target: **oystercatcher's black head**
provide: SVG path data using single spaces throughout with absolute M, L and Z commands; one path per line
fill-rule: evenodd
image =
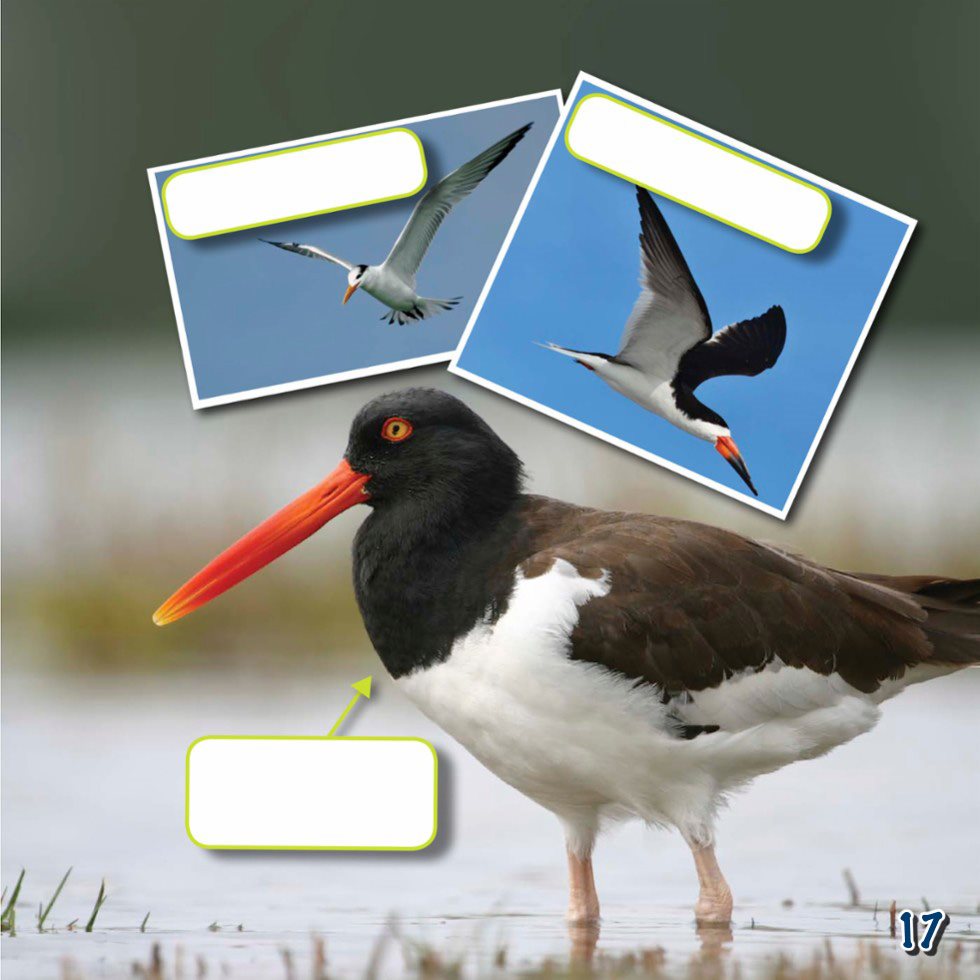
M 438 390 L 417 388 L 386 394 L 368 403 L 353 421 L 345 458 L 324 481 L 272 516 L 216 558 L 165 602 L 152 617 L 159 626 L 172 622 L 227 590 L 304 540 L 333 517 L 357 503 L 366 503 L 377 509 L 372 522 L 374 534 L 403 539 L 426 531 L 445 540 L 460 542 L 475 528 L 492 526 L 513 504 L 521 489 L 521 461 L 477 414 L 456 398 Z
M 345 458 L 352 470 L 370 478 L 366 486 L 367 503 L 377 508 L 400 505 L 418 507 L 435 516 L 445 513 L 496 511 L 508 504 L 520 490 L 521 464 L 517 456 L 476 413 L 452 395 L 436 389 L 411 388 L 383 395 L 366 404 L 353 421 Z

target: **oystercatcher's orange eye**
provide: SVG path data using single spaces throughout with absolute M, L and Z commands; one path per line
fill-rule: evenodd
M 382 437 L 388 441 L 393 442 L 399 442 L 408 438 L 413 433 L 413 425 L 407 420 L 400 417 L 391 417 L 384 422 L 381 432 Z

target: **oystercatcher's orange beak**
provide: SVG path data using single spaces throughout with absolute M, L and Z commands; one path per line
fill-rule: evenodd
M 262 568 L 313 534 L 331 519 L 357 503 L 365 502 L 370 497 L 365 487 L 370 477 L 354 471 L 344 459 L 325 480 L 267 519 L 222 553 L 172 595 L 153 615 L 154 624 L 161 626 L 173 622 L 213 599 Z
M 758 497 L 758 492 L 753 483 L 746 465 L 737 446 L 732 438 L 727 436 L 722 436 L 715 441 L 715 448 L 732 466 L 754 495 Z
M 354 293 L 359 287 L 360 283 L 356 283 L 348 286 L 346 290 L 343 298 L 342 305 L 346 305 L 349 300 Z

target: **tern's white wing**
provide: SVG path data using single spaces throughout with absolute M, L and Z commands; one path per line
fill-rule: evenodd
M 663 376 L 673 376 L 678 360 L 688 349 L 711 336 L 711 320 L 702 295 L 668 226 L 650 194 L 644 189 L 636 187 L 641 219 L 641 291 L 625 327 L 617 357 L 646 372 Z
M 452 207 L 473 191 L 484 178 L 509 154 L 530 128 L 532 124 L 527 124 L 504 138 L 452 172 L 427 191 L 420 200 L 385 261 L 384 265 L 414 287 L 417 270 L 437 230 Z
M 262 241 L 282 249 L 313 258 L 322 259 L 350 270 L 354 269 L 354 265 L 339 257 L 333 255 L 313 245 L 290 242 L 281 242 L 259 239 Z

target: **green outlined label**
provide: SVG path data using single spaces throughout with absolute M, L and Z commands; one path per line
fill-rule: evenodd
M 800 255 L 817 247 L 831 218 L 832 204 L 824 190 L 685 128 L 602 93 L 592 93 L 578 101 L 565 131 L 565 147 L 577 159 L 648 189 L 782 249 Z
M 187 749 L 185 815 L 187 833 L 193 843 L 205 849 L 240 850 L 307 850 L 414 851 L 426 848 L 436 837 L 438 821 L 438 760 L 432 744 L 415 737 L 217 736 L 200 737 Z
M 160 191 L 164 216 L 168 229 L 179 238 L 192 240 L 409 197 L 423 188 L 428 178 L 425 154 L 419 137 L 410 129 L 399 127 L 303 146 L 283 149 L 179 170 L 168 177 Z

